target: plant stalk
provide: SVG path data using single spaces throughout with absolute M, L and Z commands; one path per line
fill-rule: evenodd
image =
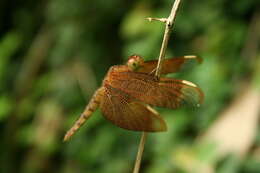
M 150 21 L 156 20 L 161 22 L 165 23 L 165 29 L 162 43 L 158 60 L 155 76 L 160 77 L 161 69 L 163 61 L 165 58 L 166 49 L 168 45 L 168 40 L 169 42 L 170 35 L 176 16 L 177 11 L 181 0 L 175 0 L 175 1 L 172 7 L 171 12 L 168 18 L 160 18 L 162 19 L 154 18 L 146 18 Z M 140 142 L 136 159 L 134 168 L 133 173 L 139 173 L 141 162 L 145 144 L 147 138 L 147 134 L 146 132 L 142 132 L 142 134 Z

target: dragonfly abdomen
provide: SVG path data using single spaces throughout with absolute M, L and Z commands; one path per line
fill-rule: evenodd
M 101 93 L 102 89 L 101 87 L 99 90 L 97 90 L 91 99 L 89 103 L 86 107 L 84 111 L 79 118 L 74 124 L 71 128 L 66 134 L 64 138 L 64 141 L 67 141 L 85 122 L 92 114 L 98 107 L 100 104 L 100 102 L 102 95 Z

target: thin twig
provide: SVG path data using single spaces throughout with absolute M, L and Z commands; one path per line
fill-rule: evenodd
M 168 47 L 168 43 L 170 36 L 171 30 L 173 26 L 176 15 L 180 2 L 180 0 L 175 0 L 175 1 L 172 8 L 170 15 L 164 22 L 166 26 L 165 25 L 165 30 L 160 52 L 157 66 L 155 75 L 158 77 L 160 77 L 160 75 L 163 59 L 164 61 L 167 45 Z
M 173 27 L 174 22 L 176 17 L 176 15 L 180 2 L 180 0 L 175 0 L 174 4 L 173 4 L 171 12 L 169 17 L 167 18 L 146 18 L 150 21 L 154 21 L 153 20 L 159 21 L 165 23 L 165 28 L 164 35 L 162 43 L 158 60 L 158 62 L 155 75 L 156 76 L 159 78 L 163 61 L 165 57 L 166 50 L 170 36 L 171 30 Z M 133 173 L 139 173 L 140 166 L 145 143 L 146 142 L 147 134 L 146 132 L 142 132 L 142 134 L 139 146 L 137 155 L 134 169 Z
M 141 163 L 142 156 L 143 152 L 146 139 L 147 135 L 147 134 L 146 132 L 142 132 L 142 134 L 139 146 L 137 155 L 134 169 L 133 173 L 139 173 L 139 171 Z

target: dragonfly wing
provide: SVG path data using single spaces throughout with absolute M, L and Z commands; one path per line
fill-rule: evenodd
M 133 72 L 125 72 L 117 75 L 112 76 L 111 85 L 112 87 L 117 88 L 128 94 L 138 100 L 150 105 L 161 107 L 173 108 L 177 108 L 184 105 L 192 106 L 196 106 L 200 105 L 203 101 L 203 92 L 194 84 L 188 81 L 168 78 L 161 78 L 159 79 L 151 75 L 143 73 Z
M 160 131 L 166 131 L 167 127 L 165 122 L 156 111 L 152 109 L 146 105 L 140 102 L 134 100 L 127 94 L 121 91 L 111 87 L 107 85 L 103 100 L 101 103 L 100 107 L 104 117 L 110 121 L 117 126 L 125 129 L 137 131 L 155 132 Z
M 176 72 L 180 71 L 185 65 L 188 62 L 196 60 L 199 63 L 203 62 L 201 61 L 203 60 L 199 57 L 192 55 L 188 56 L 184 56 L 172 58 L 166 59 L 164 60 L 162 65 L 161 74 L 175 73 Z M 137 72 L 150 73 L 154 74 L 157 66 L 158 60 L 150 60 L 152 61 L 147 61 L 143 62 L 139 69 L 138 67 L 138 69 Z

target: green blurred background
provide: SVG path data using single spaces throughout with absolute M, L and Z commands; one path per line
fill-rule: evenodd
M 99 0 L 95 1 L 79 0 L 70 1 L 60 0 L 0 0 L 0 169 L 0 173 L 128 173 L 132 171 L 141 133 L 120 129 L 104 119 L 98 109 L 79 132 L 67 143 L 61 142 L 64 135 L 78 117 L 101 82 L 108 69 L 112 65 L 124 63 L 129 55 L 136 54 L 142 55 L 146 60 L 158 58 L 164 27 L 162 23 L 143 20 L 147 17 L 168 17 L 173 0 L 158 1 L 154 0 Z M 199 108 L 183 108 L 176 110 L 158 109 L 168 124 L 168 132 L 149 134 L 140 173 L 187 173 L 191 172 L 206 173 L 255 173 L 260 172 L 260 133 L 259 124 L 260 94 L 259 89 L 260 77 L 260 5 L 258 0 L 238 0 L 234 1 L 224 0 L 182 0 L 167 51 L 167 57 L 187 55 L 198 55 L 205 60 L 200 66 L 195 64 L 173 77 L 189 80 L 199 85 L 205 93 L 205 103 Z

